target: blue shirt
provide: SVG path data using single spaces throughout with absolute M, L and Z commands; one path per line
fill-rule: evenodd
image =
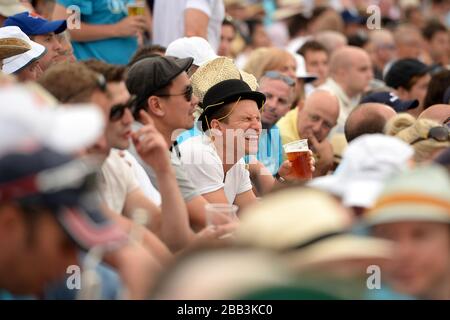
M 259 138 L 258 151 L 256 155 L 257 160 L 258 160 L 274 175 L 277 173 L 280 167 L 283 162 L 282 143 L 280 132 L 278 127 L 275 125 L 268 129 L 263 129 L 261 134 Z M 246 163 L 250 163 L 250 157 L 246 155 L 245 159 Z
M 132 56 L 138 48 L 137 37 L 115 37 L 100 40 L 83 42 L 72 41 L 75 56 L 79 60 L 98 59 L 113 64 L 127 64 Z M 130 0 L 57 0 L 58 3 L 67 8 L 72 5 L 80 7 L 81 20 L 83 23 L 103 25 L 108 24 L 114 24 L 127 17 L 127 4 Z

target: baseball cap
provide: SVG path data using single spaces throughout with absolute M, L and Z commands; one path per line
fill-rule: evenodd
M 38 85 L 16 85 L 0 88 L 0 135 L 8 138 L 0 139 L 0 156 L 24 145 L 39 144 L 61 153 L 72 153 L 91 145 L 103 134 L 105 122 L 102 112 L 97 106 L 87 105 L 72 107 L 57 107 L 49 106 L 48 98 L 40 92 L 46 92 L 41 88 L 37 91 Z
M 386 185 L 380 194 L 373 208 L 363 215 L 365 223 L 369 225 L 374 225 L 405 221 L 426 221 L 450 224 L 450 178 L 447 172 L 444 168 L 437 165 L 430 165 L 428 166 L 418 167 L 393 177 Z
M 0 15 L 7 17 L 23 12 L 28 10 L 28 8 L 21 4 L 19 0 L 2 0 L 0 3 Z
M 416 108 L 419 104 L 419 100 L 402 100 L 397 97 L 394 93 L 385 91 L 387 92 L 378 92 L 372 93 L 366 96 L 361 99 L 360 104 L 367 103 L 381 103 L 389 106 L 393 108 L 397 113 L 404 112 L 408 110 Z
M 395 62 L 388 71 L 384 78 L 386 85 L 395 89 L 402 87 L 406 87 L 411 79 L 416 76 L 422 76 L 431 70 L 431 67 L 423 63 L 416 59 L 407 58 L 405 59 L 401 59 Z
M 18 26 L 23 32 L 29 36 L 42 35 L 48 34 L 53 32 L 57 34 L 61 33 L 67 29 L 67 24 L 65 20 L 61 20 L 49 21 L 35 13 L 24 12 L 11 16 L 4 22 L 4 26 Z
M 204 38 L 198 37 L 184 37 L 175 40 L 169 44 L 166 50 L 166 55 L 176 57 L 181 59 L 184 58 L 193 58 L 193 64 L 197 66 L 201 66 L 207 62 L 214 59 L 218 57 L 214 51 L 209 43 Z
M 0 201 L 15 202 L 22 206 L 29 207 L 39 206 L 49 209 L 66 232 L 81 248 L 88 250 L 94 246 L 116 245 L 126 242 L 126 233 L 103 214 L 99 209 L 99 198 L 95 196 L 96 184 L 96 173 L 100 164 L 89 158 L 74 159 L 70 156 L 57 153 L 48 149 L 38 147 L 15 151 L 0 157 Z
M 156 57 L 146 58 L 135 63 L 130 69 L 128 73 L 128 77 L 126 81 L 126 85 L 130 93 L 137 96 L 136 105 L 140 106 L 143 102 L 146 99 L 158 90 L 165 87 L 175 78 L 180 74 L 189 69 L 193 62 L 193 58 L 185 58 L 181 59 L 169 56 L 160 56 Z
M 356 207 L 371 208 L 382 189 L 386 180 L 406 167 L 407 163 L 412 157 L 414 153 L 413 148 L 404 142 L 397 138 L 380 134 L 367 134 L 357 138 L 350 143 L 343 154 L 343 159 L 334 174 L 313 179 L 309 182 L 309 186 L 314 187 L 329 192 L 342 198 L 343 204 L 348 207 Z
M 40 58 L 46 53 L 46 48 L 43 46 L 31 40 L 26 34 L 22 32 L 20 28 L 15 26 L 6 27 L 0 28 L 0 38 L 13 38 L 18 39 L 26 43 L 31 49 L 23 53 L 7 58 L 3 60 L 3 64 L 2 71 L 7 74 L 11 74 L 19 71 Z

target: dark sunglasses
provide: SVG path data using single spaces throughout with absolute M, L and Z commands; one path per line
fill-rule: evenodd
M 419 138 L 410 143 L 410 145 L 412 145 L 418 142 L 430 139 L 433 139 L 439 142 L 445 142 L 450 140 L 449 128 L 445 126 L 440 126 L 438 127 L 434 127 L 429 130 L 428 135 L 426 138 Z
M 134 114 L 133 109 L 134 103 L 136 99 L 133 95 L 128 101 L 124 103 L 120 103 L 115 105 L 111 108 L 109 116 L 109 120 L 113 122 L 120 120 L 123 116 L 127 108 Z
M 190 102 L 192 99 L 193 93 L 193 89 L 192 85 L 189 85 L 183 93 L 177 94 L 154 94 L 155 96 L 164 97 L 179 96 L 183 95 L 187 102 Z
M 265 77 L 276 80 L 281 80 L 291 87 L 295 86 L 295 81 L 291 78 L 279 72 L 275 71 L 268 71 L 262 76 Z

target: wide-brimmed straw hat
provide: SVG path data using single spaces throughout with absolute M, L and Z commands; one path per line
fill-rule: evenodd
M 242 212 L 240 226 L 236 233 L 236 240 L 238 244 L 247 245 L 274 250 L 284 254 L 296 260 L 298 266 L 308 266 L 337 261 L 361 259 L 390 259 L 392 251 L 391 242 L 374 238 L 351 234 L 349 231 L 351 227 L 351 219 L 349 213 L 331 196 L 317 190 L 296 187 L 280 191 L 267 196 L 257 203 Z
M 191 78 L 194 95 L 199 98 L 200 102 L 203 102 L 206 92 L 215 85 L 225 80 L 238 79 L 245 81 L 252 90 L 256 90 L 258 86 L 258 82 L 254 76 L 237 68 L 232 59 L 225 57 L 219 57 L 212 60 L 202 66 L 195 72 Z

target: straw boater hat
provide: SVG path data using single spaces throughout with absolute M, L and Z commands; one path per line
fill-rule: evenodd
M 24 53 L 30 50 L 31 46 L 24 40 L 16 38 L 0 38 L 0 60 L 1 60 L 17 55 Z
M 391 242 L 370 237 L 355 235 L 350 233 L 351 221 L 349 214 L 334 198 L 320 191 L 303 188 L 292 188 L 269 195 L 256 204 L 248 208 L 242 212 L 240 226 L 236 233 L 236 241 L 240 244 L 274 250 L 283 254 L 292 264 L 301 269 L 338 261 L 376 259 L 377 261 L 391 258 L 392 251 Z
M 258 82 L 254 76 L 237 68 L 232 59 L 225 57 L 219 57 L 210 61 L 202 66 L 195 72 L 191 78 L 194 95 L 199 98 L 200 102 L 203 102 L 206 92 L 215 85 L 225 80 L 236 79 L 240 79 L 246 82 L 253 91 L 258 88 Z

